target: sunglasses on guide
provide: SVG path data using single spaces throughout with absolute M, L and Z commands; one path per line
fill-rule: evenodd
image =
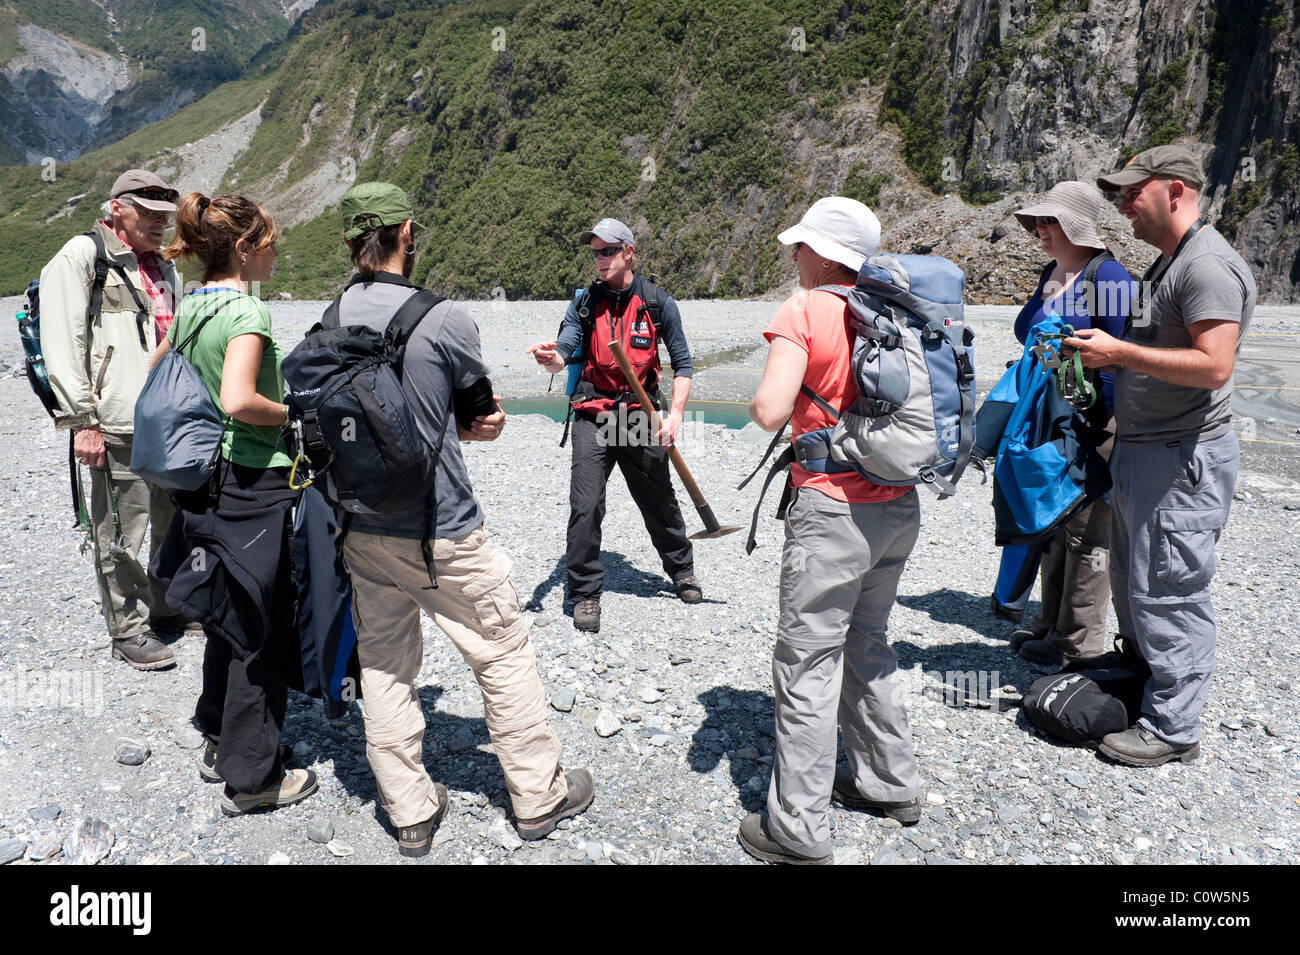
M 122 195 L 129 196 L 136 196 L 151 201 L 161 201 L 175 203 L 179 198 L 179 192 L 174 189 L 166 189 L 158 187 L 147 187 L 133 190 Z
M 622 251 L 623 247 L 619 245 L 600 248 L 593 248 L 591 251 L 593 258 L 610 258 Z

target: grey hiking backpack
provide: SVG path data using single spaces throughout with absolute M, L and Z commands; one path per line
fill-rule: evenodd
M 856 473 L 876 485 L 896 486 L 927 485 L 943 499 L 955 493 L 955 485 L 968 463 L 974 438 L 974 396 L 973 333 L 964 323 L 963 298 L 964 274 L 953 262 L 938 256 L 876 254 L 866 260 L 852 289 L 834 285 L 821 288 L 845 299 L 852 340 L 851 371 L 859 396 L 845 408 L 839 410 L 804 385 L 800 390 L 834 419 L 836 425 L 799 434 L 771 468 L 755 510 L 746 552 L 753 550 L 759 505 L 774 475 L 797 461 L 805 470 L 821 473 Z M 771 455 L 785 428 L 780 429 L 754 472 L 739 487 L 744 488 Z

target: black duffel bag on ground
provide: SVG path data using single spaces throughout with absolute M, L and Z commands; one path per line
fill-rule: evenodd
M 1150 668 L 1123 637 L 1116 638 L 1116 649 L 1097 657 L 1073 662 L 1057 673 L 1040 678 L 1033 683 L 1024 698 L 1023 710 L 1030 723 L 1050 736 L 1073 744 L 1095 747 L 1106 734 L 1125 731 L 1139 719 L 1144 687 L 1150 676 Z

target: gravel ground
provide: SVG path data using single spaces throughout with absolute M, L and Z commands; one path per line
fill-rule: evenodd
M 836 857 L 841 863 L 1283 863 L 1296 861 L 1300 838 L 1295 691 L 1300 682 L 1296 642 L 1297 550 L 1292 538 L 1300 496 L 1293 444 L 1248 441 L 1233 516 L 1219 547 L 1215 592 L 1221 642 L 1199 762 L 1142 771 L 1111 766 L 1089 751 L 1053 743 L 1028 726 L 1017 703 L 1040 671 L 1006 649 L 1010 627 L 986 612 L 997 565 L 988 486 L 968 475 L 957 498 L 941 503 L 924 496 L 922 532 L 902 584 L 889 631 L 903 672 L 927 797 L 926 818 L 912 829 L 875 816 L 834 809 Z M 455 800 L 425 862 L 742 862 L 735 835 L 741 817 L 764 802 L 772 755 L 770 661 L 776 618 L 781 527 L 764 516 L 755 553 L 745 557 L 742 534 L 697 543 L 696 562 L 707 600 L 691 608 L 675 600 L 621 480 L 611 480 L 604 540 L 606 582 L 601 634 L 575 632 L 564 608 L 562 560 L 568 483 L 567 452 L 556 448 L 560 427 L 539 415 L 520 415 L 497 442 L 467 448 L 470 473 L 496 539 L 514 560 L 513 580 L 528 614 L 567 767 L 591 766 L 597 782 L 594 807 L 540 843 L 521 845 L 506 822 L 506 795 L 471 675 L 448 641 L 429 623 L 420 692 L 428 720 L 425 762 Z M 0 575 L 0 862 L 219 863 L 375 863 L 400 861 L 365 759 L 361 714 L 327 722 L 313 701 L 294 696 L 284 731 L 301 764 L 319 772 L 322 791 L 300 805 L 238 820 L 219 815 L 219 788 L 199 781 L 200 741 L 188 721 L 199 689 L 202 639 L 177 639 L 175 670 L 143 674 L 111 660 L 90 566 L 66 520 L 65 439 L 53 432 L 21 377 L 0 376 Z M 738 302 L 683 307 L 700 371 L 695 394 L 715 401 L 748 399 L 763 358 L 751 345 L 776 303 Z M 747 524 L 755 493 L 733 491 L 766 446 L 762 434 L 693 422 L 682 450 L 722 523 Z M 519 397 L 544 391 L 548 380 L 522 353 L 524 345 L 554 332 L 561 304 L 474 305 L 499 393 Z M 1015 350 L 1003 309 L 972 310 L 983 391 Z M 318 303 L 276 303 L 277 326 L 290 345 L 319 311 Z M 1257 331 L 1294 339 L 1295 309 L 1263 315 Z M 1295 420 L 1284 407 L 1267 427 L 1295 442 Z M 0 364 L 17 362 L 13 335 L 0 344 Z M 700 526 L 687 502 L 687 525 Z

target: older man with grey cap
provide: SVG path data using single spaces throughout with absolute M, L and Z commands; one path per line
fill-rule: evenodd
M 1131 221 L 1134 234 L 1161 252 L 1145 275 L 1125 333 L 1117 339 L 1098 328 L 1081 330 L 1065 343 L 1078 349 L 1086 366 L 1114 369 L 1117 438 L 1111 460 L 1114 488 L 1112 499 L 1111 587 L 1121 633 L 1130 637 L 1151 668 L 1139 721 L 1127 730 L 1106 736 L 1098 748 L 1111 759 L 1128 765 L 1155 766 L 1171 760 L 1190 761 L 1200 756 L 1200 718 L 1210 687 L 1216 640 L 1210 585 L 1215 567 L 1215 546 L 1227 520 L 1238 466 L 1239 448 L 1231 423 L 1234 360 L 1256 304 L 1256 285 L 1247 265 L 1216 230 L 1200 217 L 1199 194 L 1204 182 L 1200 161 L 1183 146 L 1160 146 L 1135 155 L 1122 170 L 1097 179 L 1102 190 L 1120 193 L 1119 211 Z
M 91 467 L 93 540 L 102 608 L 113 643 L 112 654 L 138 669 L 160 669 L 174 665 L 172 651 L 158 639 L 158 632 L 187 627 L 165 603 L 162 590 L 137 556 L 149 531 L 151 555 L 161 545 L 174 511 L 167 493 L 139 478 L 129 470 L 136 400 L 147 376 L 150 357 L 171 324 L 178 289 L 175 268 L 157 253 L 179 194 L 152 171 L 133 169 L 118 176 L 103 207 L 105 217 L 90 232 L 72 238 L 42 270 L 40 282 L 42 346 L 50 381 L 59 405 L 55 427 L 72 430 L 75 459 Z
M 607 480 L 616 464 L 620 469 L 678 597 L 685 603 L 700 603 L 703 594 L 694 572 L 693 551 L 669 475 L 667 449 L 677 438 L 691 386 L 692 362 L 676 301 L 634 271 L 635 240 L 626 223 L 604 217 L 577 237 L 594 258 L 599 280 L 577 294 L 569 303 L 556 341 L 538 342 L 527 350 L 545 370 L 558 374 L 570 362 L 582 368 L 571 395 L 573 443 L 567 551 L 568 593 L 574 602 L 573 625 L 582 631 L 599 632 L 603 569 L 599 557 Z M 608 344 L 616 338 L 638 372 L 641 384 L 661 412 L 659 343 L 666 345 L 673 368 L 671 402 L 657 435 L 649 435 L 648 419 L 623 376 Z

